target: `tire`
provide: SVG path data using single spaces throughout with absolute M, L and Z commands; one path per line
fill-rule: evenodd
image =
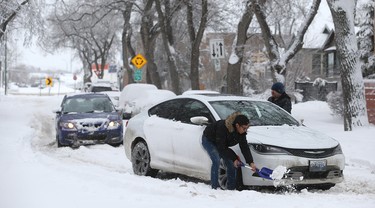
M 132 150 L 131 159 L 133 171 L 136 175 L 145 176 L 149 176 L 154 177 L 158 174 L 158 170 L 154 169 L 151 168 L 150 163 L 151 160 L 149 151 L 147 146 L 146 143 L 142 142 L 137 142 L 139 143 L 135 144 Z
M 56 136 L 57 147 L 59 148 L 63 147 L 67 146 L 65 145 L 61 144 L 58 138 L 58 136 Z
M 219 172 L 219 184 L 221 189 L 226 190 L 227 188 L 227 170 L 226 165 L 223 159 L 220 159 Z

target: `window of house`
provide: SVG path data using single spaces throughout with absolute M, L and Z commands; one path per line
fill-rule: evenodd
M 316 75 L 320 75 L 321 69 L 321 54 L 313 54 L 312 63 L 312 74 Z
M 335 63 L 335 56 L 334 52 L 330 52 L 329 54 L 328 52 L 327 61 L 327 76 L 329 77 L 334 75 Z

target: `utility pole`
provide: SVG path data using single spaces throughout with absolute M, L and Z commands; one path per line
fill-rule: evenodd
M 8 86 L 7 81 L 8 83 L 7 76 L 7 34 L 5 31 L 4 38 L 5 46 L 5 50 L 4 55 L 5 53 L 4 62 L 4 79 L 5 95 L 7 95 L 7 90 Z

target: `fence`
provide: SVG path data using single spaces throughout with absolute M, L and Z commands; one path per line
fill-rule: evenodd
M 370 123 L 375 124 L 375 80 L 365 80 L 364 82 L 365 88 L 366 106 L 367 107 L 368 119 Z

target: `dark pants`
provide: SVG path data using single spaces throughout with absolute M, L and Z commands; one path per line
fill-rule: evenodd
M 220 187 L 219 180 L 219 175 L 220 157 L 219 153 L 215 144 L 210 141 L 204 136 L 202 138 L 202 144 L 204 148 L 207 152 L 212 162 L 211 171 L 211 188 L 216 189 Z M 225 187 L 229 190 L 234 190 L 236 187 L 236 169 L 233 164 L 233 161 L 229 159 L 223 158 L 225 164 L 227 169 L 227 187 Z

